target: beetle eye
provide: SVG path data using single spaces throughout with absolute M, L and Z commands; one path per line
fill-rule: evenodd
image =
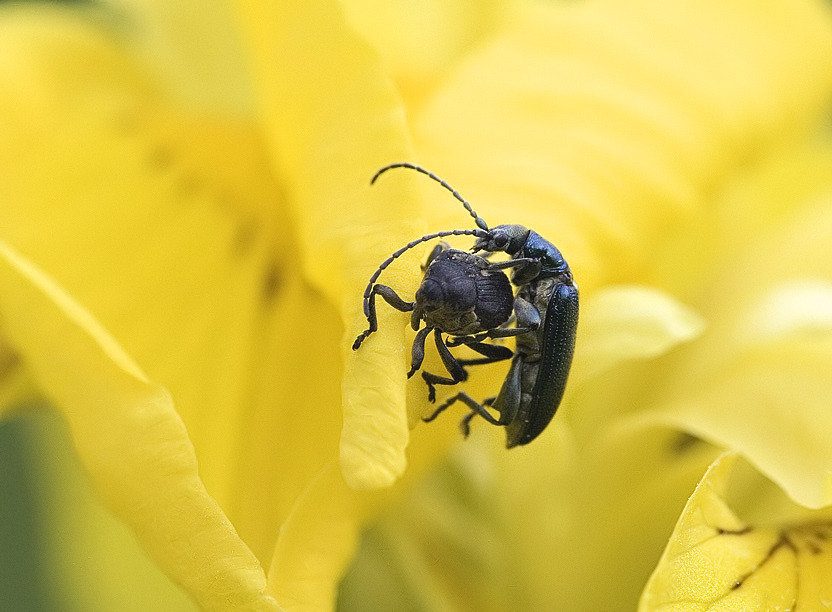
M 493 236 L 493 243 L 496 248 L 500 250 L 504 249 L 509 243 L 509 239 L 508 235 L 504 232 L 495 232 Z

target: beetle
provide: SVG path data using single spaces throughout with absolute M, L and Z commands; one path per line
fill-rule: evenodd
M 473 235 L 476 239 L 471 253 L 483 252 L 488 255 L 502 251 L 509 256 L 509 260 L 492 264 L 494 270 L 513 268 L 511 282 L 517 289 L 512 308 L 517 327 L 507 329 L 504 322 L 492 328 L 468 334 L 453 334 L 444 349 L 464 344 L 484 354 L 481 347 L 506 348 L 483 344 L 484 339 L 515 336 L 516 346 L 508 374 L 497 396 L 479 402 L 463 391 L 449 398 L 424 420 L 428 422 L 459 400 L 471 410 L 460 423 L 464 435 L 468 436 L 470 421 L 478 414 L 488 422 L 506 427 L 507 448 L 528 444 L 544 430 L 555 414 L 564 393 L 574 351 L 579 309 L 579 293 L 568 264 L 557 247 L 536 232 L 518 224 L 505 224 L 490 228 L 461 195 L 442 179 L 422 167 L 404 161 L 382 167 L 373 177 L 371 184 L 383 173 L 394 168 L 407 168 L 424 174 L 451 192 L 475 220 L 476 229 L 438 232 L 411 242 L 391 256 L 372 277 L 364 295 L 364 305 L 370 328 L 356 339 L 353 350 L 376 328 L 373 294 L 378 293 L 396 307 L 374 284 L 382 270 L 406 250 L 427 240 L 452 235 Z M 450 384 L 461 382 L 454 374 L 440 348 L 440 355 L 452 376 Z M 487 407 L 497 411 L 500 417 L 493 417 Z M 426 377 L 431 397 L 434 390 Z
M 503 332 L 495 331 L 508 320 L 513 311 L 514 296 L 512 286 L 502 267 L 472 253 L 451 248 L 442 242 L 431 252 L 423 269 L 424 277 L 412 302 L 404 300 L 390 287 L 376 282 L 379 273 L 373 275 L 365 293 L 364 308 L 370 327 L 356 338 L 352 349 L 357 350 L 366 338 L 377 329 L 375 298 L 380 295 L 389 305 L 403 312 L 411 312 L 411 326 L 417 333 L 412 346 L 412 359 L 408 379 L 421 367 L 424 357 L 426 339 L 432 331 L 438 353 L 451 378 L 426 372 L 421 374 L 428 387 L 428 401 L 435 402 L 435 385 L 454 385 L 467 379 L 465 366 L 489 363 L 512 358 L 513 352 L 508 347 L 486 344 L 481 340 Z M 442 337 L 443 332 L 457 345 L 463 343 L 484 357 L 474 359 L 457 359 L 451 353 Z M 396 252 L 379 267 L 381 271 L 407 249 Z M 410 244 L 419 244 L 421 239 Z M 426 325 L 420 329 L 422 322 Z

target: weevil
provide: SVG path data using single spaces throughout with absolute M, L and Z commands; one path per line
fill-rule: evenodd
M 417 333 L 412 346 L 411 368 L 408 373 L 408 379 L 421 367 L 424 358 L 426 338 L 433 332 L 437 351 L 451 377 L 422 372 L 422 376 L 428 386 L 429 401 L 435 401 L 435 385 L 454 385 L 467 379 L 466 366 L 490 363 L 511 358 L 514 354 L 508 347 L 486 344 L 481 340 L 504 332 L 498 330 L 512 315 L 514 298 L 512 285 L 499 264 L 494 264 L 475 254 L 450 248 L 444 242 L 432 250 L 423 269 L 424 276 L 413 301 L 405 301 L 391 287 L 375 282 L 383 269 L 409 248 L 423 242 L 420 238 L 392 254 L 373 276 L 365 292 L 364 310 L 369 324 L 368 329 L 356 338 L 352 349 L 357 350 L 365 339 L 377 329 L 376 296 L 380 296 L 392 307 L 403 312 L 411 312 L 411 326 Z M 458 359 L 452 355 L 443 338 L 443 333 L 458 345 L 463 343 L 484 357 L 474 359 Z
M 508 253 L 509 260 L 492 264 L 494 270 L 513 268 L 511 282 L 517 289 L 512 308 L 517 327 L 507 328 L 504 321 L 494 327 L 466 334 L 454 334 L 443 349 L 453 359 L 448 348 L 464 344 L 485 355 L 482 346 L 494 349 L 506 347 L 483 344 L 484 339 L 516 336 L 516 347 L 508 374 L 497 396 L 478 402 L 465 392 L 460 392 L 448 399 L 424 420 L 431 421 L 458 400 L 471 409 L 460 424 L 464 435 L 468 435 L 471 420 L 478 414 L 488 422 L 506 427 L 507 448 L 528 444 L 544 430 L 555 414 L 564 393 L 574 350 L 578 318 L 579 296 L 570 268 L 557 247 L 537 233 L 519 224 L 505 224 L 490 228 L 463 197 L 440 177 L 417 165 L 401 162 L 382 167 L 372 179 L 371 184 L 383 173 L 393 168 L 408 168 L 424 174 L 451 192 L 475 220 L 476 229 L 438 232 L 411 242 L 391 256 L 372 277 L 364 295 L 364 309 L 371 327 L 356 339 L 352 349 L 357 349 L 365 338 L 376 329 L 373 293 L 381 294 L 394 308 L 407 304 L 395 296 L 401 303 L 395 304 L 373 286 L 382 270 L 406 250 L 428 240 L 451 235 L 471 235 L 477 238 L 471 252 Z M 441 384 L 454 384 L 465 379 L 464 372 L 460 381 L 440 348 L 440 355 L 452 376 L 452 380 Z M 486 360 L 469 360 L 461 365 L 473 365 L 472 361 L 487 363 L 496 360 L 486 355 Z M 500 416 L 496 418 L 488 411 L 489 406 Z M 431 398 L 435 392 L 427 377 Z

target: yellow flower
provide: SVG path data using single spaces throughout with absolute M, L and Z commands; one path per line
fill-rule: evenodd
M 326 609 L 373 495 L 357 496 L 345 487 L 338 468 L 342 361 L 362 317 L 360 294 L 371 267 L 413 230 L 409 217 L 418 207 L 404 188 L 369 189 L 368 177 L 387 160 L 411 157 L 401 105 L 368 47 L 348 28 L 335 2 L 141 5 L 125 13 L 108 6 L 93 14 L 54 7 L 3 6 L 0 18 L 0 159 L 5 170 L 0 186 L 0 316 L 2 334 L 4 415 L 46 400 L 65 420 L 77 455 L 107 507 L 128 526 L 151 559 L 205 610 Z M 88 579 L 80 608 L 162 609 L 188 606 L 184 597 L 162 584 L 164 594 L 129 583 L 131 563 L 150 573 L 130 552 L 129 539 L 108 524 L 99 511 L 91 522 L 76 495 L 50 491 L 44 504 L 67 546 L 52 540 L 48 556 L 57 571 Z M 391 448 L 389 461 L 369 466 L 370 478 L 390 480 L 401 474 L 408 428 L 403 395 L 382 384 L 355 392 L 385 399 L 369 425 L 383 424 L 389 444 L 352 423 L 368 418 L 349 405 L 342 438 L 348 465 L 350 445 L 369 437 L 368 447 Z M 363 352 L 368 372 L 399 374 L 404 360 L 388 360 L 385 351 L 395 334 L 384 332 L 374 351 Z M 40 457 L 57 456 L 60 431 L 44 442 Z
M 832 27 L 828 5 L 820 2 L 712 3 L 645 1 L 520 8 L 510 25 L 483 43 L 437 87 L 427 103 L 415 99 L 415 141 L 422 161 L 454 184 L 490 223 L 521 221 L 556 242 L 569 260 L 582 291 L 583 309 L 570 391 L 549 431 L 530 447 L 504 453 L 498 435 L 481 425 L 445 466 L 384 516 L 368 536 L 344 586 L 344 609 L 364 609 L 373 596 L 381 610 L 404 598 L 425 609 L 528 610 L 715 610 L 822 609 L 832 577 L 828 511 L 814 509 L 829 506 L 832 429 L 827 409 L 832 396 L 830 328 L 832 201 L 832 144 L 824 120 L 830 98 Z M 727 459 L 713 464 L 724 447 L 746 459 L 732 475 Z M 385 587 L 372 577 L 387 565 Z M 480 386 L 483 397 L 495 383 Z
M 402 105 L 373 51 L 352 29 L 334 1 L 242 0 L 235 4 L 143 3 L 91 13 L 3 6 L 0 19 L 0 296 L 0 409 L 7 416 L 45 400 L 66 422 L 75 451 L 104 503 L 130 530 L 154 563 L 205 610 L 329 610 L 338 594 L 340 609 L 532 610 L 707 609 L 720 600 L 745 610 L 774 590 L 791 608 L 812 609 L 829 578 L 822 506 L 829 505 L 829 361 L 831 145 L 818 127 L 832 90 L 832 22 L 827 5 L 809 0 L 703 2 L 647 0 L 556 5 L 448 3 L 461 23 L 422 43 L 435 51 L 420 67 L 400 47 L 386 53 L 406 102 Z M 417 175 L 397 174 L 370 188 L 366 181 L 379 166 L 401 160 L 422 162 L 453 182 L 490 223 L 521 222 L 554 241 L 568 258 L 583 293 L 579 343 L 568 396 L 555 421 L 533 445 L 506 452 L 500 432 L 480 421 L 463 445 L 451 413 L 429 427 L 418 422 L 430 409 L 422 380 L 407 380 L 406 316 L 379 305 L 379 332 L 356 353 L 349 346 L 364 324 L 360 298 L 371 272 L 392 251 L 419 235 L 471 223 L 456 202 Z M 187 609 L 193 605 L 144 567 L 125 590 L 134 552 L 102 515 L 83 524 L 73 495 L 50 494 L 69 505 L 46 509 L 59 534 L 86 527 L 65 546 L 52 542 L 54 572 L 85 580 L 82 609 Z M 416 250 L 385 271 L 385 282 L 410 296 L 419 279 Z M 383 50 L 400 38 L 419 48 L 418 36 L 380 36 L 357 0 L 345 12 Z M 465 389 L 479 398 L 491 393 L 505 371 L 498 365 L 475 370 Z M 52 482 L 67 472 L 57 433 L 39 443 Z M 789 553 L 803 586 L 788 599 L 780 565 Z M 82 571 L 71 569 L 80 552 L 112 562 Z M 718 458 L 725 448 L 745 458 L 729 483 L 732 458 Z M 454 445 L 455 451 L 443 467 L 418 480 Z M 358 532 L 373 519 L 376 524 L 359 543 Z

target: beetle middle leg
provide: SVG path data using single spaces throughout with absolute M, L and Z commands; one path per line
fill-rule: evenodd
M 426 336 L 435 328 L 427 326 L 417 333 L 412 346 L 411 367 L 407 375 L 408 379 L 412 377 L 415 372 L 421 367 L 424 357 Z
M 463 344 L 484 356 L 483 357 L 470 359 L 457 359 L 458 362 L 464 366 L 481 365 L 493 363 L 513 358 L 514 352 L 507 347 L 499 345 L 487 344 L 479 342 L 467 342 Z
M 465 381 L 468 375 L 463 365 L 453 356 L 443 340 L 439 329 L 435 329 L 434 334 L 436 347 L 444 366 L 451 376 L 450 378 L 423 371 L 422 376 L 428 387 L 428 398 L 430 402 L 434 402 L 436 398 L 436 392 L 435 385 L 454 385 Z

